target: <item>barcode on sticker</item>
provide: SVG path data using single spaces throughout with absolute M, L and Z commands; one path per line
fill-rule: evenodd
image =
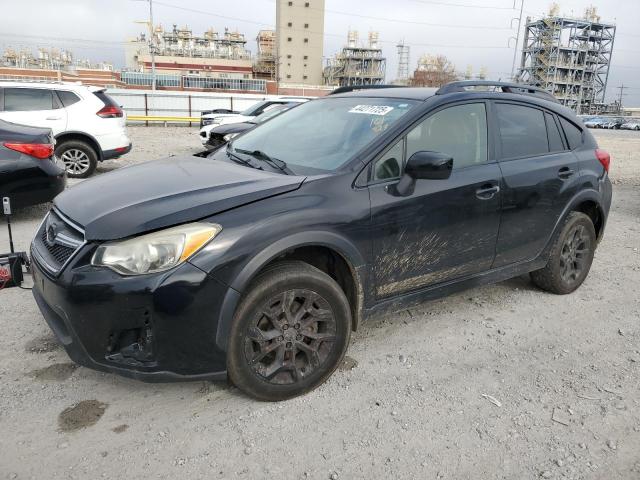
M 381 105 L 358 105 L 349 110 L 349 113 L 357 113 L 373 115 L 378 115 L 382 116 L 388 113 L 393 110 L 393 107 Z

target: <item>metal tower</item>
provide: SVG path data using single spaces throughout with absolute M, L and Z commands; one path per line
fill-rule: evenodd
M 565 18 L 557 16 L 555 11 L 550 12 L 549 16 L 542 19 L 534 20 L 527 18 L 519 76 L 520 82 L 542 86 L 556 97 L 563 104 L 580 113 L 598 113 L 605 108 L 605 96 L 616 29 L 615 25 L 602 23 L 593 9 L 588 9 L 584 19 Z
M 403 39 L 397 46 L 398 58 L 398 62 L 397 81 L 404 84 L 408 82 L 409 76 L 409 61 L 410 49 L 409 45 L 405 45 Z

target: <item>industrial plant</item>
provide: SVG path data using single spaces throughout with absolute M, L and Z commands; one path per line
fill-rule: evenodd
M 315 89 L 320 94 L 337 86 L 360 85 L 379 85 L 385 83 L 387 59 L 382 51 L 378 31 L 370 31 L 365 41 L 360 40 L 358 30 L 348 31 L 346 44 L 332 57 L 326 58 L 323 51 L 325 0 L 275 0 L 276 29 L 261 29 L 255 38 L 256 46 L 253 54 L 243 33 L 225 28 L 221 31 L 211 28 L 198 35 L 187 26 L 166 28 L 146 22 L 147 30 L 125 44 L 125 69 L 116 72 L 110 64 L 76 60 L 70 51 L 42 48 L 35 53 L 22 49 L 7 49 L 0 61 L 0 76 L 7 78 L 90 81 L 103 86 L 134 88 L 186 89 L 261 92 L 280 92 L 282 88 Z M 589 7 L 581 18 L 561 15 L 558 5 L 554 4 L 544 18 L 526 17 L 520 62 L 515 81 L 543 87 L 569 108 L 587 114 L 611 111 L 614 106 L 604 103 L 616 31 L 614 23 L 601 21 L 595 7 Z M 421 52 L 414 70 L 410 71 L 410 45 L 401 40 L 396 44 L 397 70 L 393 84 L 434 87 L 458 79 L 484 79 L 488 77 L 485 67 L 475 74 L 470 66 L 466 72 L 458 72 L 449 60 L 437 52 Z
M 386 60 L 378 44 L 379 32 L 369 32 L 367 45 L 359 44 L 359 35 L 357 31 L 349 31 L 347 44 L 342 51 L 329 60 L 323 74 L 325 82 L 330 85 L 344 86 L 353 85 L 376 85 L 384 83 L 386 66 Z
M 587 9 L 583 18 L 560 17 L 558 5 L 554 5 L 546 17 L 534 20 L 528 17 L 525 27 L 522 55 L 519 76 L 519 82 L 542 86 L 556 97 L 560 102 L 579 113 L 592 114 L 608 110 L 605 97 L 616 31 L 615 25 L 602 22 L 594 7 Z

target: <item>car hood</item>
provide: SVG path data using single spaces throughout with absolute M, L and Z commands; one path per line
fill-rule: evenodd
M 192 156 L 166 158 L 122 169 L 87 180 L 69 189 L 55 198 L 54 205 L 59 211 L 84 229 L 86 240 L 107 240 L 120 239 L 145 232 L 202 219 L 220 212 L 252 202 L 299 188 L 306 177 L 274 173 L 216 160 Z

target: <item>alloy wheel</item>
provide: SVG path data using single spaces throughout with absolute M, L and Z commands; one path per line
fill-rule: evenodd
M 71 149 L 65 150 L 61 157 L 62 160 L 68 173 L 76 175 L 81 175 L 85 173 L 89 170 L 91 162 L 87 154 L 83 150 L 71 148 Z
M 560 256 L 560 273 L 562 278 L 565 282 L 572 283 L 576 281 L 583 272 L 586 266 L 586 262 L 590 249 L 590 239 L 583 225 L 576 225 L 568 234 L 562 248 Z
M 266 381 L 273 384 L 282 385 L 294 384 L 306 378 L 323 365 L 330 353 L 336 340 L 336 320 L 329 304 L 323 297 L 312 291 L 304 289 L 293 289 L 282 292 L 265 302 L 257 315 L 250 323 L 245 335 L 244 346 L 245 359 L 252 370 Z

